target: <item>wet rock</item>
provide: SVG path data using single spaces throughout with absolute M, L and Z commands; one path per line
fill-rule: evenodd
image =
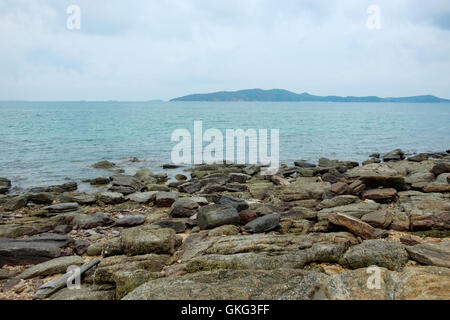
M 419 244 L 406 248 L 411 258 L 423 264 L 444 267 L 450 268 L 450 241 L 446 240 L 438 243 L 427 243 Z
M 435 174 L 437 176 L 443 173 L 449 173 L 450 171 L 450 162 L 448 161 L 446 162 L 440 162 L 435 165 L 431 170 L 431 172 Z
M 397 194 L 397 190 L 393 188 L 386 188 L 382 189 L 376 189 L 366 190 L 363 194 L 363 199 L 367 199 L 383 201 L 392 201 L 395 197 Z
M 152 224 L 162 228 L 167 228 L 172 229 L 177 233 L 182 233 L 186 231 L 186 225 L 183 221 L 163 220 Z
M 408 157 L 408 161 L 418 162 L 422 162 L 423 161 L 428 160 L 429 157 L 428 154 L 422 153 L 420 154 L 419 154 L 412 156 Z
M 188 179 L 186 175 L 181 174 L 177 174 L 175 177 L 176 180 L 179 181 L 186 181 Z
M 11 186 L 11 182 L 10 180 L 6 178 L 0 177 L 0 194 L 6 194 L 9 190 Z
M 4 210 L 7 211 L 15 211 L 23 208 L 27 205 L 28 199 L 26 196 L 17 196 L 10 198 L 2 205 Z
M 247 201 L 237 198 L 229 197 L 231 196 L 222 195 L 219 199 L 217 203 L 223 205 L 229 205 L 233 207 L 239 212 L 245 210 L 247 210 L 249 207 Z
M 106 204 L 119 204 L 125 202 L 125 199 L 122 193 L 116 192 L 112 192 L 106 191 L 108 192 L 103 192 L 98 195 L 98 200 Z
M 190 198 L 179 198 L 171 205 L 170 212 L 170 216 L 175 217 L 190 217 L 197 213 L 198 207 L 199 209 L 199 204 L 194 200 Z
M 28 195 L 28 201 L 30 201 L 36 204 L 41 204 L 48 205 L 52 204 L 54 200 L 54 196 L 50 193 L 42 192 L 44 193 L 33 193 Z
M 134 177 L 144 184 L 154 184 L 158 182 L 158 180 L 156 176 L 147 168 L 141 168 L 140 170 L 139 168 L 134 176 Z
M 328 220 L 332 223 L 336 225 L 345 227 L 353 233 L 359 236 L 364 239 L 376 239 L 377 235 L 376 229 L 364 222 L 356 218 L 342 214 L 338 213 L 329 213 L 328 216 Z
M 170 254 L 174 253 L 176 242 L 176 234 L 173 229 L 165 228 L 161 229 L 150 226 L 138 226 L 140 227 L 129 228 L 121 232 L 121 239 L 122 247 L 124 252 L 129 255 L 139 255 L 151 253 Z
M 109 169 L 115 167 L 115 164 L 111 162 L 105 160 L 96 163 L 92 165 L 93 168 L 102 169 Z
M 171 207 L 174 202 L 178 199 L 178 194 L 174 192 L 159 192 L 156 196 L 156 205 L 159 207 Z
M 400 149 L 396 149 L 394 150 L 389 152 L 384 155 L 383 154 L 383 159 L 385 162 L 392 161 L 397 161 L 405 159 L 404 152 Z
M 224 225 L 213 229 L 208 232 L 208 236 L 211 237 L 217 237 L 234 235 L 238 235 L 240 230 L 238 229 L 240 228 L 234 225 Z
M 126 200 L 133 201 L 133 202 L 145 204 L 155 200 L 158 192 L 156 191 L 149 191 L 147 192 L 138 192 L 130 194 L 125 197 Z
M 217 227 L 222 225 L 233 224 L 239 224 L 240 220 L 239 214 L 237 210 L 233 207 L 229 205 L 213 204 L 215 205 L 209 205 L 202 208 L 201 209 L 198 215 L 198 226 L 202 229 L 209 229 Z
M 145 186 L 144 184 L 139 181 L 140 180 L 132 176 L 122 175 L 115 175 L 117 176 L 112 176 L 111 179 L 112 187 L 108 190 L 114 192 L 119 192 L 125 195 L 131 194 L 136 192 L 140 192 Z
M 308 162 L 304 160 L 297 160 L 293 162 L 296 167 L 305 168 L 312 168 L 316 167 L 316 165 Z
M 261 233 L 270 231 L 278 227 L 280 223 L 280 215 L 278 214 L 270 214 L 258 218 L 246 224 L 245 227 L 246 231 L 252 233 Z
M 392 213 L 388 210 L 380 210 L 382 211 L 377 211 L 365 214 L 361 219 L 363 221 L 375 228 L 386 229 L 391 224 L 393 219 L 392 217 Z
M 330 208 L 338 206 L 343 206 L 354 203 L 359 201 L 359 198 L 353 195 L 339 195 L 341 196 L 336 196 L 332 198 L 323 200 L 317 207 L 317 209 L 321 210 L 326 208 Z
M 45 191 L 47 192 L 51 192 L 60 193 L 76 191 L 78 187 L 77 183 L 75 182 L 69 182 L 60 185 L 56 185 L 48 187 Z
M 142 215 L 136 215 L 132 216 L 127 216 L 119 219 L 115 221 L 115 225 L 121 227 L 130 227 L 137 226 L 142 224 L 146 221 L 146 217 Z
M 89 181 L 91 185 L 96 185 L 94 186 L 103 185 L 108 185 L 110 183 L 110 179 L 108 178 L 102 177 L 99 177 L 92 179 Z

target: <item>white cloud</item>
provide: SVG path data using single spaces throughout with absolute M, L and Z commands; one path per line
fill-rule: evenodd
M 450 31 L 445 22 L 450 10 L 449 1 L 420 2 L 416 0 L 349 1 L 314 0 L 302 1 L 238 0 L 218 1 L 196 0 L 140 0 L 130 1 L 108 0 L 0 0 L 0 99 L 79 100 L 117 99 L 124 100 L 167 99 L 189 93 L 250 88 L 283 88 L 299 92 L 307 91 L 316 94 L 402 96 L 428 93 L 450 98 Z M 81 31 L 71 31 L 66 28 L 66 7 L 72 3 L 81 6 Z M 377 4 L 381 9 L 382 27 L 379 31 L 366 28 L 367 6 Z

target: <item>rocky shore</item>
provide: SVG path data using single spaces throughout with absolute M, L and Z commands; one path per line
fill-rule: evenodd
M 0 299 L 106 300 L 125 299 L 450 299 L 450 151 L 408 156 L 398 149 L 383 155 L 375 154 L 362 163 L 321 158 L 317 164 L 299 159 L 291 165 L 284 165 L 275 176 L 262 176 L 257 165 L 202 165 L 187 169 L 185 173 L 173 176 L 173 165 L 164 165 L 165 174 L 154 174 L 147 168 L 139 169 L 133 177 L 116 171 L 114 163 L 103 161 L 92 165 L 106 172 L 103 177 L 83 181 L 101 189 L 96 193 L 80 193 L 76 182 L 33 189 L 21 194 L 8 194 L 13 186 L 8 178 L 0 178 Z M 80 266 L 82 275 L 81 289 L 66 289 L 67 269 L 71 266 Z M 375 274 L 379 279 L 371 282 Z

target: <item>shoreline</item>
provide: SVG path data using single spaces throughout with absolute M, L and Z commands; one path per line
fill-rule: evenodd
M 450 151 L 407 156 L 399 148 L 383 155 L 373 154 L 363 163 L 322 158 L 316 164 L 301 160 L 282 166 L 276 175 L 262 176 L 257 165 L 202 165 L 191 168 L 176 168 L 166 164 L 162 173 L 156 174 L 145 168 L 140 169 L 133 175 L 124 175 L 116 171 L 117 166 L 109 161 L 102 161 L 92 165 L 106 174 L 84 182 L 100 187 L 96 193 L 79 192 L 79 185 L 73 182 L 30 190 L 24 193 L 0 195 L 0 299 L 107 299 L 247 299 L 250 292 L 255 299 L 383 299 L 393 296 L 397 299 L 445 299 L 450 297 L 450 165 Z M 81 290 L 59 289 L 49 293 L 41 288 L 43 284 L 61 277 L 70 265 L 85 265 Z M 368 268 L 378 267 L 383 277 L 383 286 L 375 291 L 367 284 Z M 8 179 L 0 178 L 0 193 L 6 193 L 12 187 Z M 333 285 L 333 281 L 340 283 L 338 289 Z

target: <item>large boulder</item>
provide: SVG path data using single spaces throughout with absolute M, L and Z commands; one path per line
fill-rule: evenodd
M 240 224 L 240 217 L 238 212 L 235 208 L 230 205 L 225 205 L 215 204 L 203 207 L 200 211 L 198 215 L 198 226 L 202 229 L 209 229 L 217 227 L 222 225 L 233 224 Z
M 400 270 L 408 260 L 408 254 L 403 245 L 397 242 L 383 240 L 381 239 L 374 240 L 367 240 L 358 245 L 352 246 L 343 256 L 341 260 L 342 265 L 355 269 L 368 267 L 374 265 L 392 270 Z
M 165 228 L 156 228 L 152 226 L 139 226 L 122 231 L 121 238 L 122 247 L 124 252 L 129 255 L 139 255 L 151 253 L 170 254 L 174 252 L 177 241 L 175 232 L 173 229 Z

